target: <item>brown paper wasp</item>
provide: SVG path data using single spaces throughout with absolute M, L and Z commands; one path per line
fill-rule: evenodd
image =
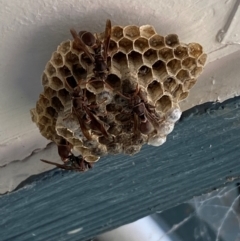
M 111 33 L 111 21 L 108 19 L 106 22 L 104 41 L 101 41 L 90 32 L 84 31 L 80 31 L 79 34 L 73 29 L 70 30 L 74 40 L 74 46 L 78 49 L 84 51 L 84 52 L 89 58 L 94 65 L 94 70 L 93 68 L 94 76 L 89 81 L 88 79 L 88 83 L 100 81 L 102 82 L 110 88 L 112 89 L 105 81 L 109 73 L 109 69 L 107 64 L 107 60 L 109 48 Z
M 89 133 L 88 129 L 91 129 L 100 133 L 107 138 L 109 138 L 109 134 L 107 132 L 103 122 L 98 118 L 96 114 L 94 114 L 94 109 L 95 109 L 102 103 L 90 104 L 89 105 L 88 100 L 86 96 L 86 89 L 81 89 L 80 85 L 79 84 L 74 88 L 71 87 L 68 83 L 66 79 L 65 78 L 65 82 L 67 86 L 71 89 L 72 89 L 71 95 L 72 99 L 72 112 L 77 118 L 81 128 L 83 135 L 89 140 L 93 139 Z
M 67 170 L 71 170 L 76 171 L 83 172 L 87 170 L 92 168 L 93 165 L 90 163 L 86 162 L 82 156 L 74 156 L 72 153 L 68 158 L 68 160 L 63 164 L 61 164 L 53 162 L 46 160 L 41 159 L 42 162 L 44 162 L 48 164 L 54 165 L 59 168 Z
M 139 131 L 143 134 L 149 134 L 155 130 L 158 131 L 160 118 L 158 114 L 157 114 L 155 110 L 155 106 L 149 104 L 146 98 L 143 94 L 142 90 L 137 84 L 135 92 L 130 96 L 126 96 L 121 93 L 117 91 L 118 94 L 129 101 L 129 106 L 127 107 L 131 109 L 133 114 L 134 114 L 134 122 L 135 130 L 137 125 Z
M 46 160 L 41 159 L 41 161 L 49 164 L 54 165 L 59 168 L 67 170 L 73 170 L 81 172 L 83 172 L 91 168 L 92 168 L 92 164 L 85 161 L 85 159 L 80 155 L 81 156 L 76 156 L 71 152 L 72 146 L 71 144 L 64 139 L 62 139 L 58 145 L 58 153 L 64 163 L 65 164 L 61 164 L 53 162 Z

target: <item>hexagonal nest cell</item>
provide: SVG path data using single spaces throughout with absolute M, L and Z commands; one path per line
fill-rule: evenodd
M 73 39 L 62 42 L 53 53 L 43 72 L 42 79 L 43 91 L 40 95 L 35 108 L 31 110 L 32 119 L 36 124 L 43 136 L 59 145 L 63 139 L 68 143 L 89 162 L 97 161 L 99 157 L 109 153 L 113 154 L 124 153 L 128 155 L 132 155 L 138 152 L 144 144 L 158 146 L 164 143 L 167 135 L 171 132 L 176 121 L 180 118 L 181 111 L 178 103 L 187 97 L 191 88 L 196 82 L 204 67 L 207 57 L 201 45 L 197 43 L 184 44 L 180 42 L 177 34 L 170 34 L 166 36 L 159 35 L 152 25 L 137 26 L 133 25 L 125 26 L 115 26 L 107 28 L 109 21 L 106 25 L 106 31 L 92 35 L 99 38 L 95 45 L 89 46 L 85 39 L 80 40 L 85 47 L 78 46 L 81 35 L 76 33 Z M 106 47 L 107 40 L 104 33 L 110 33 L 109 45 Z M 101 50 L 107 49 L 106 55 Z M 171 118 L 177 114 L 173 121 Z

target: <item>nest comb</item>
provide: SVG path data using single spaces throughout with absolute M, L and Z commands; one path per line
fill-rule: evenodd
M 43 91 L 40 95 L 35 108 L 31 110 L 32 119 L 35 123 L 44 137 L 58 144 L 62 138 L 72 144 L 74 149 L 80 153 L 89 162 L 96 162 L 102 155 L 123 153 L 132 155 L 140 151 L 143 144 L 158 146 L 164 143 L 168 134 L 173 130 L 175 123 L 181 116 L 179 102 L 187 98 L 190 90 L 196 82 L 205 64 L 207 56 L 203 51 L 202 45 L 196 43 L 184 44 L 179 42 L 177 34 L 170 34 L 164 37 L 156 33 L 155 29 L 151 25 L 137 26 L 112 26 L 108 60 L 109 74 L 105 80 L 112 89 L 108 89 L 105 85 L 98 82 L 87 83 L 93 72 L 94 65 L 86 57 L 84 52 L 75 48 L 72 39 L 62 42 L 47 63 L 42 76 Z M 80 87 L 84 90 L 89 103 L 101 103 L 98 108 L 99 118 L 104 124 L 108 133 L 115 138 L 111 140 L 92 129 L 87 130 L 93 139 L 87 140 L 82 132 L 77 119 L 71 112 L 72 108 L 72 102 L 69 88 L 66 84 L 66 80 L 73 87 L 77 86 L 80 80 L 84 84 Z M 136 133 L 134 123 L 134 116 L 128 108 L 128 101 L 117 93 L 133 94 L 136 86 L 140 87 L 148 102 L 155 107 L 155 111 L 160 117 L 158 133 L 154 132 L 148 134 Z M 95 34 L 101 42 L 104 38 L 104 33 Z

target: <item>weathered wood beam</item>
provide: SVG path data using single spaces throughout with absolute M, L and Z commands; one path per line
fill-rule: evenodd
M 222 187 L 230 181 L 227 177 L 240 175 L 240 108 L 240 97 L 221 103 L 208 103 L 186 111 L 165 144 L 159 148 L 146 146 L 137 155 L 130 157 L 121 155 L 102 158 L 95 166 L 93 170 L 83 174 L 62 171 L 55 169 L 49 172 L 43 173 L 24 182 L 19 189 L 9 194 L 3 195 L 0 199 L 0 240 L 72 240 L 83 240 L 119 226 L 136 220 L 160 210 L 165 210 L 199 195 L 209 192 L 218 187 Z

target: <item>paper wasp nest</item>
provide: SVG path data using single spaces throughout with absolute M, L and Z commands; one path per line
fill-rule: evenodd
M 98 82 L 86 84 L 87 80 L 91 77 L 93 70 L 93 65 L 85 56 L 83 52 L 75 49 L 71 39 L 60 44 L 47 64 L 42 77 L 42 83 L 44 90 L 36 104 L 36 108 L 31 110 L 32 119 L 37 125 L 42 135 L 48 139 L 58 143 L 62 137 L 72 144 L 75 150 L 79 151 L 88 162 L 98 161 L 99 157 L 108 153 L 113 154 L 123 153 L 131 155 L 139 151 L 144 143 L 156 146 L 163 144 L 168 134 L 173 130 L 175 122 L 180 118 L 181 113 L 178 103 L 188 96 L 189 91 L 196 82 L 197 77 L 201 74 L 207 56 L 203 51 L 202 46 L 197 43 L 184 44 L 180 43 L 177 34 L 170 34 L 164 37 L 156 33 L 154 28 L 148 24 L 140 27 L 134 26 L 113 26 L 110 41 L 108 63 L 110 71 L 106 81 L 114 90 L 107 89 L 105 85 Z M 64 79 L 74 88 L 79 80 L 83 80 L 81 88 L 86 90 L 86 95 L 90 103 L 100 103 L 96 114 L 105 124 L 106 130 L 113 138 L 107 138 L 93 129 L 88 130 L 93 140 L 87 140 L 82 132 L 77 119 L 71 112 L 71 100 L 70 91 Z M 128 96 L 132 94 L 138 84 L 150 104 L 154 105 L 161 118 L 158 135 L 154 132 L 147 135 L 134 131 L 134 116 L 128 108 L 128 100 L 120 96 L 118 91 Z M 99 34 L 99 38 L 103 40 L 103 34 Z

